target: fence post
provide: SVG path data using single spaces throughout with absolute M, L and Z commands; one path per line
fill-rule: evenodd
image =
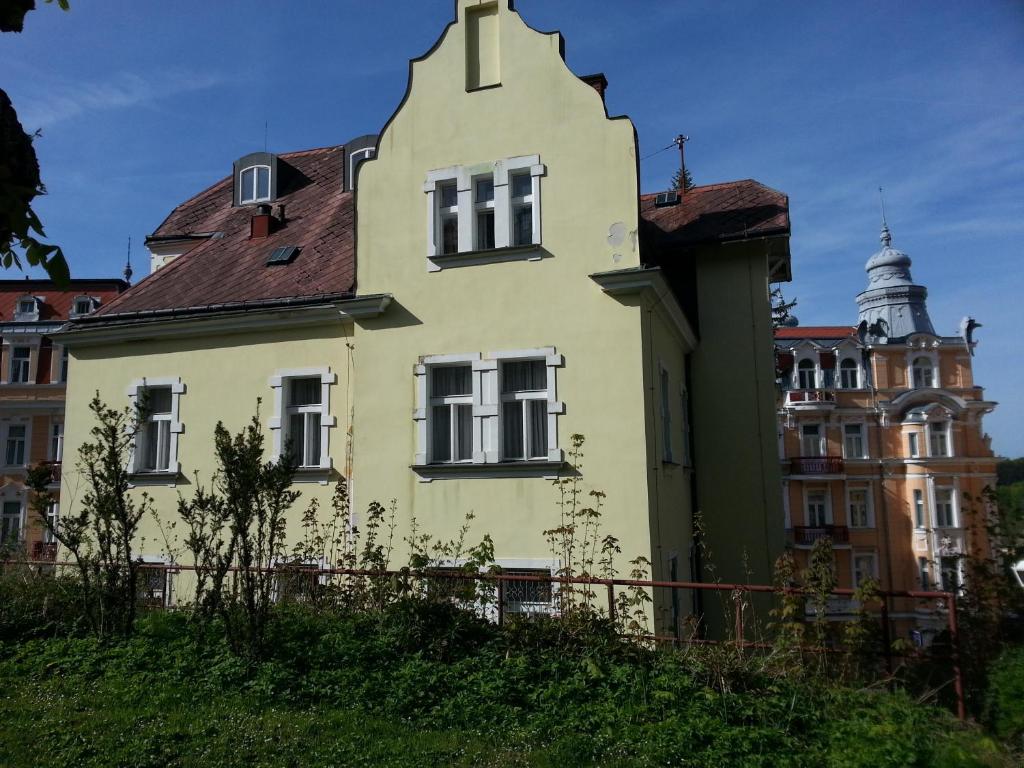
M 733 592 L 735 633 L 735 639 L 738 647 L 742 647 L 744 638 L 743 637 L 744 630 L 743 623 L 743 614 L 742 591 L 736 588 Z
M 499 627 L 503 626 L 504 622 L 505 585 L 504 579 L 499 579 L 497 585 L 497 591 L 496 595 L 497 599 L 497 623 Z
M 887 674 L 891 677 L 893 673 L 893 662 L 891 632 L 888 604 L 889 598 L 889 594 L 885 593 L 882 596 L 881 616 L 884 646 L 883 651 L 886 667 Z M 890 688 L 892 684 L 890 679 Z
M 610 620 L 614 621 L 616 617 L 615 606 L 614 585 L 610 581 L 607 585 L 608 611 Z
M 947 599 L 948 617 L 951 645 L 951 659 L 953 667 L 954 683 L 954 688 L 957 700 L 957 711 L 960 721 L 966 720 L 966 709 L 963 677 L 960 662 L 960 642 L 956 598 L 955 593 L 949 593 Z

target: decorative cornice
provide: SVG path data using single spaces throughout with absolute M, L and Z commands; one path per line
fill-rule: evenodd
M 639 295 L 644 299 L 652 300 L 653 306 L 661 309 L 681 336 L 691 350 L 697 346 L 698 340 L 664 275 L 660 267 L 633 267 L 624 269 L 591 274 L 590 278 L 596 282 L 606 294 L 613 296 Z

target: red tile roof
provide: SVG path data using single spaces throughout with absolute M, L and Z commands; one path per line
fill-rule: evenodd
M 749 179 L 694 187 L 681 194 L 679 204 L 656 207 L 656 194 L 645 194 L 639 199 L 642 219 L 654 227 L 659 242 L 670 245 L 682 245 L 713 241 L 723 241 L 775 234 L 788 234 L 790 230 L 787 196 L 756 181 Z
M 128 287 L 124 281 L 117 279 L 86 279 L 72 280 L 67 288 L 57 289 L 50 280 L 0 280 L 0 322 L 9 322 L 14 321 L 17 299 L 27 294 L 42 298 L 39 314 L 39 322 L 61 321 L 69 319 L 74 299 L 81 296 L 88 296 L 99 300 L 101 307 L 111 302 Z
M 342 145 L 278 155 L 281 176 L 274 211 L 276 217 L 278 204 L 285 204 L 286 223 L 261 239 L 250 239 L 250 220 L 256 210 L 251 206 L 233 206 L 232 180 L 229 176 L 176 207 L 151 236 L 153 240 L 211 233 L 217 233 L 139 282 L 121 297 L 102 308 L 96 315 L 107 315 L 202 307 L 273 300 L 296 299 L 352 293 L 355 284 L 354 209 L 352 192 L 343 191 L 344 149 Z M 297 246 L 301 249 L 289 264 L 268 266 L 266 262 L 273 249 L 283 246 Z
M 779 328 L 775 330 L 775 338 L 780 339 L 842 339 L 853 335 L 856 331 L 856 326 L 809 326 L 803 327 L 799 326 L 791 328 Z

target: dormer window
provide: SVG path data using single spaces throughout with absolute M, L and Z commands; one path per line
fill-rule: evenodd
M 35 321 L 39 319 L 39 301 L 38 297 L 27 295 L 19 298 L 16 304 L 14 320 L 19 321 Z
M 92 297 L 86 296 L 78 296 L 73 300 L 71 311 L 71 318 L 73 319 L 91 314 L 97 308 L 98 301 Z
M 239 200 L 241 204 L 270 201 L 270 191 L 270 180 L 271 170 L 269 166 L 260 165 L 246 168 L 241 172 L 239 180 Z

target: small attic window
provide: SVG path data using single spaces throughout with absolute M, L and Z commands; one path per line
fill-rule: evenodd
M 19 298 L 16 305 L 15 316 L 15 320 L 38 320 L 39 314 L 39 301 L 38 297 L 27 295 Z
M 268 265 L 278 265 L 290 263 L 298 253 L 300 247 L 294 246 L 284 246 L 273 249 L 266 263 Z
M 271 168 L 265 165 L 258 165 L 246 168 L 241 171 L 239 181 L 239 202 L 244 204 L 271 200 L 270 187 Z
M 95 310 L 98 305 L 98 301 L 92 297 L 88 296 L 79 296 L 74 299 L 71 310 L 71 318 L 78 318 L 90 314 Z

